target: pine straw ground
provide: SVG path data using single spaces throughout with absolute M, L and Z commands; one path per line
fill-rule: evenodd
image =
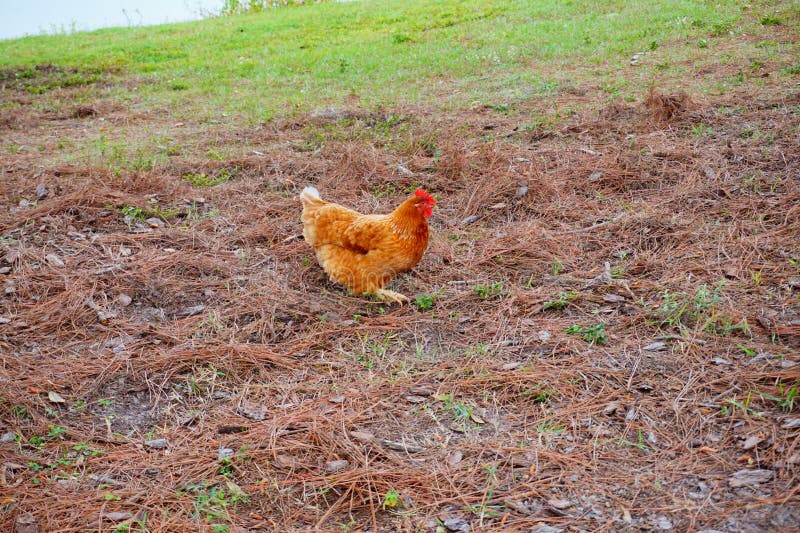
M 139 172 L 81 165 L 38 166 L 35 152 L 3 155 L 0 349 L 2 353 L 2 531 L 33 521 L 44 531 L 338 531 L 453 531 L 658 530 L 789 531 L 799 523 L 798 371 L 800 164 L 800 95 L 796 92 L 761 100 L 734 94 L 694 106 L 685 96 L 651 94 L 646 103 L 616 104 L 548 129 L 487 109 L 447 116 L 406 109 L 387 115 L 336 112 L 205 138 L 203 149 L 222 144 L 259 147 L 229 161 L 177 155 L 167 164 Z M 434 239 L 420 266 L 391 285 L 432 308 L 386 306 L 348 295 L 328 282 L 300 236 L 298 189 L 314 183 L 326 197 L 368 212 L 391 210 L 418 181 L 440 198 L 432 222 Z M 53 124 L 75 131 L 122 119 L 117 109 L 59 117 L 17 117 L 1 126 L 18 138 L 37 135 Z M 180 178 L 189 173 L 234 177 L 214 187 L 197 188 Z M 371 133 L 378 129 L 405 132 L 384 145 Z M 50 194 L 36 203 L 34 190 L 44 182 Z M 150 215 L 166 223 L 154 228 L 141 220 Z

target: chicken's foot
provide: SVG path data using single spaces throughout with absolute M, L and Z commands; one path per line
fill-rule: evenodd
M 409 298 L 402 294 L 386 289 L 377 289 L 374 293 L 379 299 L 385 302 L 390 303 L 397 303 L 401 305 L 405 304 L 410 302 Z

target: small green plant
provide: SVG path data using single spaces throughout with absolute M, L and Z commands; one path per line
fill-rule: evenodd
M 698 287 L 692 296 L 679 292 L 672 293 L 666 290 L 661 293 L 662 303 L 655 313 L 663 325 L 674 327 L 680 331 L 690 327 L 710 333 L 727 336 L 735 332 L 740 332 L 746 335 L 750 334 L 749 326 L 745 320 L 736 324 L 730 316 L 720 313 L 717 308 L 724 288 L 728 282 L 721 280 L 710 287 L 705 284 Z
M 194 502 L 195 516 L 203 518 L 210 523 L 216 522 L 229 519 L 228 512 L 228 508 L 240 503 L 244 504 L 249 503 L 249 498 L 234 482 L 227 481 L 227 491 L 223 488 L 218 486 L 208 487 L 204 485 L 194 487 L 193 489 L 196 494 Z
M 643 432 L 640 428 L 637 433 L 637 441 L 633 442 L 623 438 L 620 438 L 619 443 L 623 445 L 630 446 L 638 449 L 643 452 L 649 449 L 645 442 Z
M 543 403 L 547 401 L 547 399 L 556 394 L 557 394 L 558 390 L 551 388 L 546 388 L 540 383 L 533 388 L 524 390 L 521 396 L 529 398 L 533 401 L 537 403 Z
M 419 311 L 425 311 L 431 309 L 434 305 L 436 301 L 436 295 L 427 293 L 419 295 L 415 298 L 414 303 Z
M 794 407 L 794 402 L 797 398 L 800 391 L 800 385 L 796 384 L 787 389 L 780 379 L 777 384 L 778 388 L 778 396 L 760 391 L 748 391 L 748 400 L 751 393 L 756 394 L 763 399 L 775 402 L 777 406 L 785 412 L 791 412 Z
M 800 385 L 795 384 L 786 391 L 781 381 L 778 382 L 779 393 L 781 396 L 778 406 L 786 412 L 791 412 L 794 408 L 794 402 L 800 392 Z
M 183 179 L 196 187 L 212 187 L 226 182 L 235 176 L 237 169 L 230 169 L 222 167 L 217 176 L 209 176 L 204 173 L 192 173 L 184 175 Z
M 89 447 L 89 445 L 85 443 L 80 443 L 72 447 L 73 451 L 80 453 L 81 455 L 94 457 L 99 456 L 103 451 Z
M 710 35 L 716 37 L 724 35 L 729 32 L 731 28 L 731 25 L 728 21 L 723 23 L 714 23 L 711 27 Z
M 580 335 L 582 339 L 591 344 L 598 345 L 603 345 L 607 344 L 607 339 L 605 331 L 605 324 L 593 324 L 595 325 L 587 326 L 573 325 L 566 329 L 566 332 L 571 335 Z
M 47 435 L 48 438 L 53 438 L 58 437 L 59 439 L 63 439 L 62 434 L 66 433 L 66 429 L 62 427 L 58 426 L 48 425 L 49 431 Z
M 144 220 L 148 217 L 145 212 L 142 208 L 130 205 L 126 205 L 120 208 L 121 214 L 126 217 L 129 217 L 134 220 Z
M 488 300 L 499 298 L 506 294 L 502 282 L 494 282 L 489 285 L 479 285 L 473 286 L 473 292 L 481 298 L 481 299 Z
M 703 123 L 699 123 L 692 126 L 691 129 L 692 133 L 697 137 L 707 136 L 713 133 L 713 129 L 709 126 Z
M 754 350 L 742 344 L 737 344 L 737 347 L 749 357 L 753 357 L 757 354 L 756 350 Z
M 782 20 L 778 17 L 776 16 L 768 15 L 761 18 L 760 21 L 761 24 L 766 26 L 767 25 L 780 25 L 782 24 Z
M 565 431 L 565 427 L 561 426 L 554 422 L 549 420 L 545 420 L 537 425 L 535 428 L 538 433 L 545 434 L 552 434 L 557 435 Z
M 578 294 L 572 290 L 567 292 L 560 292 L 557 298 L 550 300 L 546 301 L 543 305 L 543 309 L 545 310 L 556 309 L 554 310 L 562 309 L 568 305 L 571 302 L 577 298 Z
M 232 476 L 233 472 L 233 467 L 232 462 L 230 457 L 220 459 L 220 466 L 218 469 L 218 474 L 223 476 L 228 477 Z
M 697 46 L 700 48 L 707 48 L 709 44 L 707 39 L 703 38 L 699 38 L 697 42 Z
M 399 44 L 411 41 L 412 39 L 409 35 L 401 33 L 397 33 L 399 34 L 393 34 L 391 37 L 391 42 L 394 44 Z
M 455 400 L 454 395 L 445 393 L 438 396 L 438 399 L 443 402 L 445 410 L 449 411 L 453 417 L 454 420 L 459 424 L 462 429 L 466 430 L 470 421 L 480 424 L 484 424 L 484 421 L 474 413 L 474 406 L 463 403 Z
M 389 490 L 385 495 L 383 501 L 383 507 L 384 509 L 388 508 L 392 509 L 397 507 L 400 503 L 399 496 L 399 492 L 394 490 Z
M 554 276 L 558 276 L 563 270 L 563 265 L 558 259 L 554 258 L 551 263 L 551 275 Z

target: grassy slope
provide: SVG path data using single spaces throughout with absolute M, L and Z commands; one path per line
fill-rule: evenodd
M 0 68 L 48 63 L 87 68 L 109 68 L 146 82 L 139 90 L 144 106 L 162 105 L 189 115 L 213 116 L 223 110 L 255 120 L 355 99 L 367 106 L 437 101 L 445 105 L 463 106 L 475 101 L 509 103 L 535 95 L 551 94 L 560 87 L 572 85 L 589 74 L 611 93 L 636 94 L 655 77 L 675 77 L 668 55 L 698 54 L 697 41 L 724 35 L 738 23 L 744 8 L 738 4 L 719 9 L 715 2 L 662 0 L 655 2 L 608 1 L 589 5 L 582 2 L 517 1 L 471 2 L 451 0 L 435 3 L 415 1 L 332 3 L 189 23 L 142 28 L 115 28 L 71 35 L 41 36 L 0 42 Z M 675 44 L 660 62 L 651 61 L 636 73 L 636 79 L 617 79 L 632 54 L 667 44 Z M 115 98 L 126 99 L 128 89 L 119 89 Z

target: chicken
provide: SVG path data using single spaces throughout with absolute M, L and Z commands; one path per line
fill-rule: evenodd
M 384 215 L 364 215 L 343 206 L 322 200 L 316 188 L 307 186 L 300 195 L 303 206 L 301 218 L 304 238 L 314 250 L 319 263 L 332 280 L 343 285 L 356 294 L 372 294 L 386 302 L 406 303 L 410 300 L 404 295 L 383 288 L 398 274 L 410 270 L 419 262 L 428 244 L 429 233 L 427 221 L 435 204 L 434 198 L 424 190 L 418 189 L 391 213 Z

